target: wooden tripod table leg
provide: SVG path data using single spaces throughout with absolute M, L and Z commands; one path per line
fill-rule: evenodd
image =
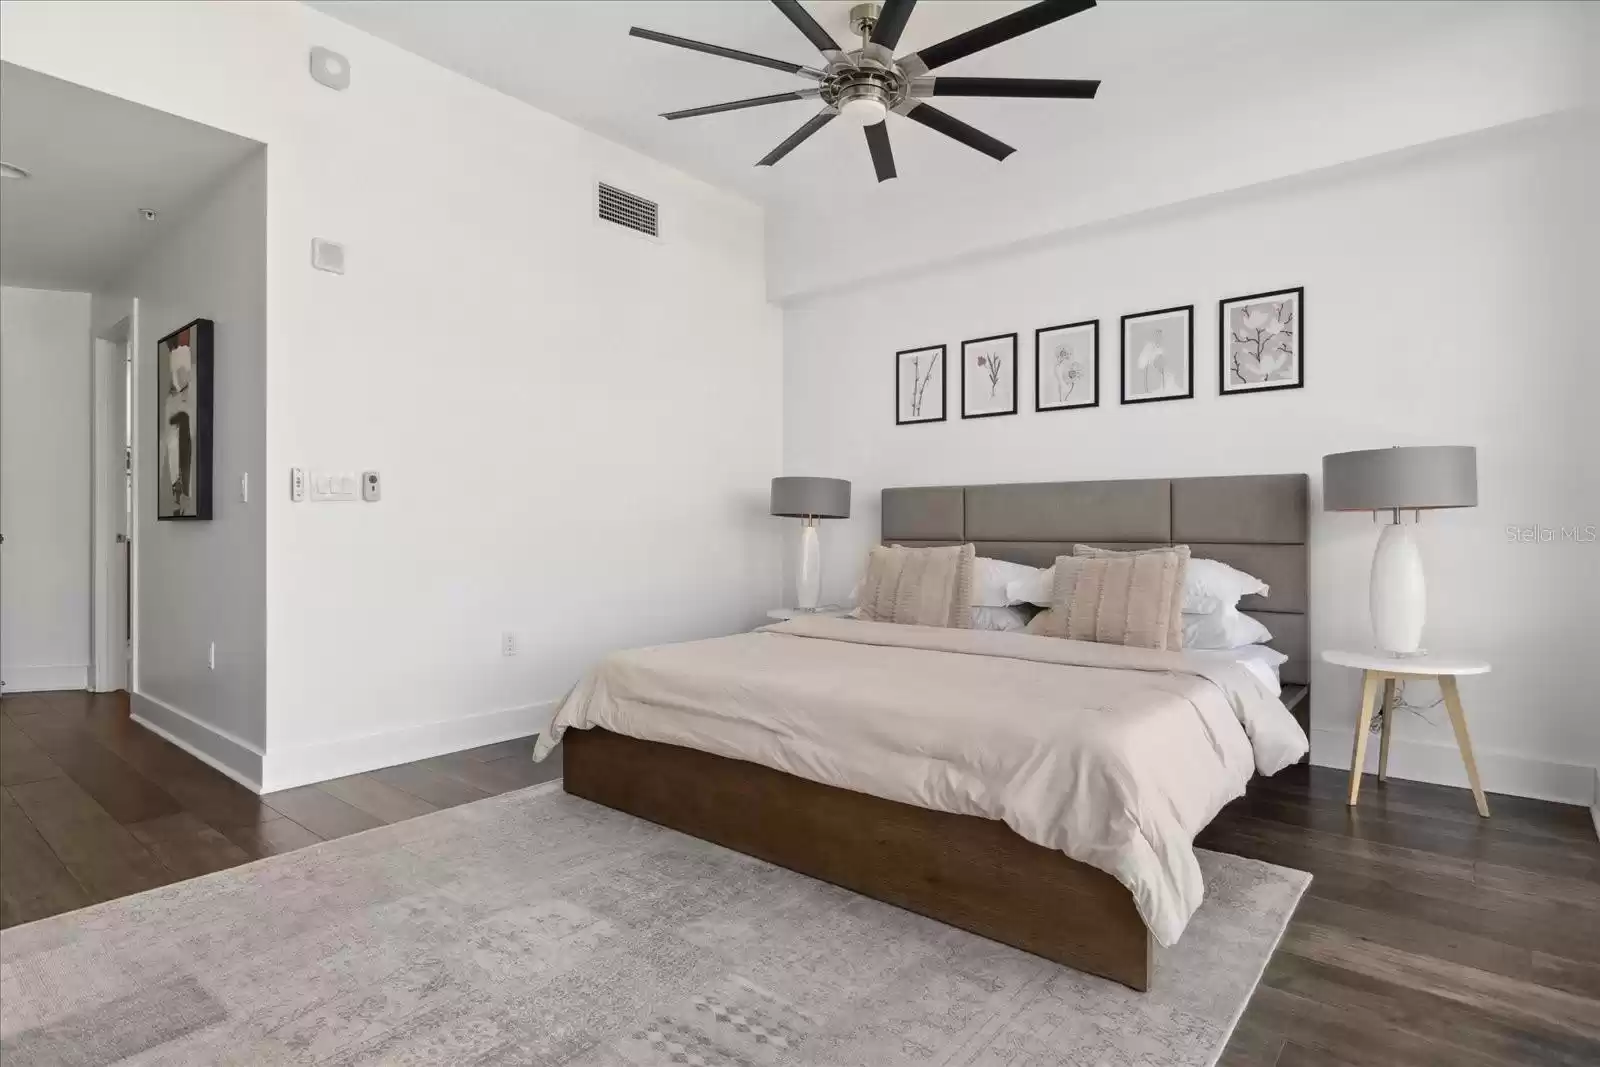
M 1348 804 L 1353 807 L 1357 804 L 1368 736 L 1381 675 L 1371 671 L 1363 671 L 1363 696 L 1357 723 L 1353 750 Z
M 1381 741 L 1378 776 L 1380 782 L 1386 780 L 1392 728 L 1396 699 L 1397 681 L 1392 678 L 1386 678 L 1383 684 Z
M 1465 718 L 1459 695 L 1456 678 L 1452 675 L 1440 675 L 1439 682 L 1459 749 L 1462 756 L 1479 815 L 1486 818 L 1490 815 L 1485 796 L 1482 789 Z

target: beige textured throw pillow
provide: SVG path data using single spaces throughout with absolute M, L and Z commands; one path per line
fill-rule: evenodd
M 869 621 L 960 628 L 971 628 L 972 579 L 976 546 L 968 545 L 911 549 L 900 545 L 880 546 L 871 550 L 856 612 L 857 617 Z
M 1165 553 L 1175 553 L 1179 559 L 1178 579 L 1173 591 L 1174 600 L 1171 609 L 1171 621 L 1167 639 L 1167 650 L 1181 650 L 1184 646 L 1181 614 L 1184 597 L 1184 577 L 1191 554 L 1190 546 L 1185 545 L 1167 546 L 1157 548 L 1125 551 L 1105 549 L 1083 544 L 1074 544 L 1072 556 L 1080 558 L 1110 558 Z
M 1070 639 L 1166 650 L 1181 647 L 1181 619 L 1177 646 L 1170 643 L 1173 617 L 1179 606 L 1173 590 L 1181 590 L 1180 556 L 1175 551 L 1110 557 L 1057 557 L 1056 564 L 1055 604 L 1030 622 L 1027 632 Z

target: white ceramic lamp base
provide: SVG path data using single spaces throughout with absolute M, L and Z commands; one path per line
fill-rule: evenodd
M 1426 611 L 1426 589 L 1420 551 L 1409 527 L 1396 522 L 1383 528 L 1373 560 L 1371 575 L 1370 606 L 1375 643 L 1380 650 L 1400 655 L 1414 655 L 1419 652 Z
M 803 520 L 797 567 L 797 608 L 813 612 L 818 607 L 821 587 L 821 562 L 818 526 L 816 519 Z

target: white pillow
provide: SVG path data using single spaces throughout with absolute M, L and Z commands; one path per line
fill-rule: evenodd
M 1235 649 L 1248 645 L 1263 644 L 1271 639 L 1271 634 L 1259 621 L 1241 613 L 1234 607 L 1229 606 L 1209 613 L 1183 613 L 1182 618 L 1185 649 Z
M 1053 565 L 1047 569 L 1035 569 L 1035 573 L 1007 582 L 1006 593 L 1010 603 L 1026 603 L 1041 607 L 1053 606 L 1054 600 L 1055 570 Z
M 1183 612 L 1187 614 L 1209 613 L 1221 607 L 1235 607 L 1242 596 L 1252 594 L 1266 595 L 1270 587 L 1253 576 L 1215 560 L 1191 557 L 1185 567 Z M 1054 567 L 1009 583 L 1006 591 L 1010 603 L 1029 603 L 1044 607 L 1052 605 L 1054 593 Z
M 1011 596 L 1010 589 L 1013 585 L 1035 582 L 1037 575 L 1044 573 L 1043 569 L 979 556 L 975 562 L 973 574 L 973 595 L 972 606 L 977 607 L 1002 607 L 1027 602 Z M 1049 603 L 1048 595 L 1044 603 Z
M 1275 696 L 1281 694 L 1280 666 L 1290 658 L 1284 653 L 1265 645 L 1248 645 L 1239 648 L 1224 650 L 1184 650 L 1190 654 L 1207 659 L 1239 663 L 1248 670 Z
M 1017 606 L 975 606 L 970 609 L 971 613 L 971 629 L 976 630 L 1005 631 L 1023 631 L 1035 612 L 1031 607 Z
M 1187 613 L 1209 613 L 1223 607 L 1236 607 L 1240 598 L 1245 595 L 1268 595 L 1269 586 L 1256 577 L 1216 560 L 1192 557 L 1185 572 L 1183 611 Z

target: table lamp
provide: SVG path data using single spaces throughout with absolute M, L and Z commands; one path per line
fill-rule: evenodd
M 1375 643 L 1382 651 L 1401 656 L 1420 654 L 1426 607 L 1426 589 L 1420 553 L 1409 527 L 1402 523 L 1402 511 L 1411 510 L 1420 521 L 1420 510 L 1477 506 L 1476 449 L 1471 446 L 1416 446 L 1344 452 L 1323 457 L 1323 508 L 1328 511 L 1391 511 L 1393 522 L 1382 529 L 1371 568 L 1370 605 Z
M 811 612 L 817 609 L 821 585 L 821 562 L 817 520 L 828 518 L 846 518 L 850 517 L 851 484 L 848 480 L 814 477 L 779 477 L 772 479 L 770 513 L 775 516 L 800 518 L 803 524 L 797 567 L 797 607 Z

